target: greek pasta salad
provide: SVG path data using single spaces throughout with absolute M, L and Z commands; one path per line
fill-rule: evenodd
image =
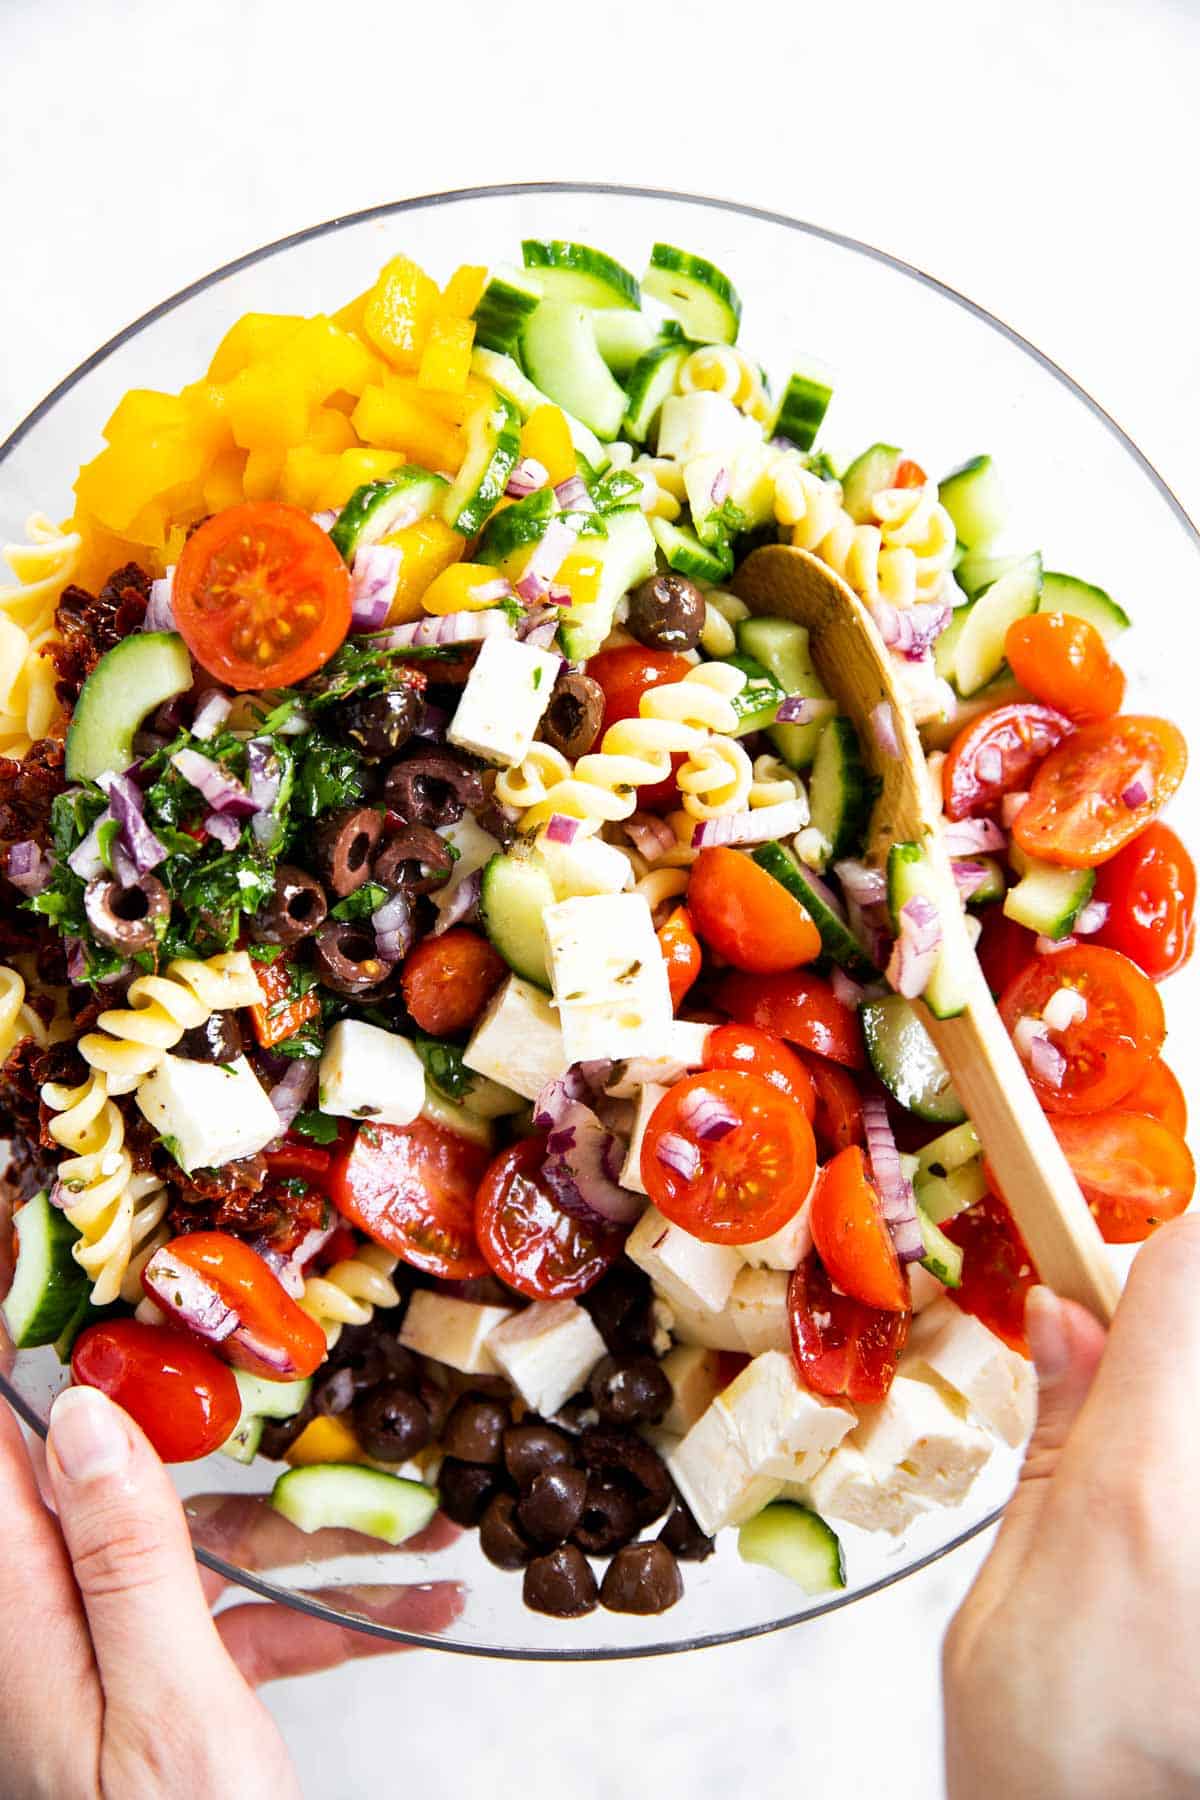
M 880 442 L 852 459 L 815 447 L 832 391 L 818 366 L 800 363 L 778 393 L 738 340 L 741 304 L 729 277 L 700 256 L 658 243 L 641 282 L 606 253 L 566 241 L 526 241 L 522 267 L 459 267 L 442 287 L 404 255 L 337 313 L 238 318 L 201 375 L 176 394 L 134 389 L 117 405 L 63 527 L 36 517 L 0 598 L 0 1095 L 17 1250 L 6 1327 L 19 1350 L 43 1345 L 130 1410 L 164 1457 L 281 1461 L 272 1503 L 304 1531 L 334 1524 L 398 1544 L 443 1509 L 545 1614 L 664 1611 L 727 1526 L 743 1556 L 816 1593 L 845 1585 L 845 1529 L 891 1534 L 964 1498 L 998 1442 L 1021 1444 L 1033 1412 L 1022 1305 L 1036 1275 L 916 1003 L 949 1017 L 964 1005 L 920 843 L 871 859 L 868 826 L 897 727 L 884 703 L 865 743 L 820 675 L 805 628 L 738 598 L 738 567 L 763 543 L 796 544 L 839 573 L 867 606 L 922 733 L 958 899 L 1004 1020 L 1105 1238 L 1131 1243 L 1188 1206 L 1194 1178 L 1157 984 L 1191 953 L 1195 871 L 1160 812 L 1184 775 L 1185 743 L 1169 720 L 1122 713 L 1121 606 L 1101 589 L 1003 545 L 1003 495 L 987 455 L 933 481 L 909 452 Z

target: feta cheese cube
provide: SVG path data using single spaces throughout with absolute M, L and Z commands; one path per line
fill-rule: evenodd
M 776 1497 L 782 1484 L 779 1479 L 752 1471 L 730 1417 L 713 1403 L 666 1457 L 668 1470 L 701 1528 L 709 1536 L 725 1526 L 743 1523 Z
M 962 1312 L 948 1300 L 939 1300 L 914 1322 L 902 1367 L 903 1374 L 946 1384 L 986 1426 L 1014 1448 L 1024 1442 L 1033 1428 L 1036 1406 L 1036 1377 L 1031 1363 L 1008 1347 L 976 1318 Z
M 727 1306 L 733 1328 L 745 1350 L 754 1357 L 768 1351 L 790 1353 L 790 1326 L 787 1300 L 789 1277 L 782 1271 L 745 1267 L 737 1275 Z
M 569 1060 L 565 1050 L 559 1022 L 547 997 L 537 987 L 511 974 L 496 993 L 479 1020 L 463 1054 L 466 1067 L 533 1101 L 544 1085 L 565 1073 Z
M 752 1471 L 787 1481 L 803 1481 L 816 1472 L 856 1424 L 856 1414 L 848 1407 L 816 1396 L 801 1383 L 789 1355 L 770 1350 L 754 1358 L 712 1404 L 728 1418 Z
M 613 1098 L 636 1098 L 639 1089 L 649 1083 L 668 1087 L 687 1072 L 701 1068 L 704 1063 L 707 1040 L 713 1029 L 712 1025 L 676 1019 L 671 1022 L 667 1039 L 668 1049 L 664 1055 L 634 1057 L 619 1063 L 605 1092 Z
M 514 1316 L 512 1309 L 462 1300 L 430 1290 L 418 1289 L 411 1295 L 399 1336 L 400 1342 L 413 1351 L 469 1375 L 497 1375 L 501 1371 L 488 1343 L 492 1331 Z
M 627 1155 L 620 1176 L 620 1185 L 642 1194 L 648 1192 L 641 1176 L 640 1160 L 645 1133 L 653 1112 L 667 1091 L 665 1087 L 652 1083 L 646 1083 L 637 1090 L 637 1100 L 634 1118 L 631 1130 Z
M 807 1197 L 792 1219 L 768 1237 L 739 1245 L 738 1250 L 744 1260 L 754 1268 L 789 1272 L 797 1268 L 812 1248 L 812 1238 L 809 1223 L 810 1204 Z
M 719 1357 L 716 1351 L 701 1346 L 677 1345 L 663 1358 L 660 1366 L 670 1381 L 672 1388 L 672 1402 L 660 1425 L 661 1431 L 680 1437 L 684 1436 L 705 1412 L 722 1388 Z
M 536 842 L 537 859 L 547 871 L 557 900 L 621 892 L 633 886 L 634 879 L 633 864 L 621 849 L 596 837 L 581 837 L 570 843 L 553 840 L 543 831 Z
M 520 763 L 526 755 L 557 678 L 560 662 L 559 656 L 511 638 L 492 635 L 483 641 L 446 734 L 448 742 L 491 762 L 508 767 Z
M 438 835 L 458 853 L 447 879 L 435 890 L 432 896 L 440 912 L 445 910 L 447 904 L 464 881 L 481 869 L 502 847 L 496 838 L 481 827 L 469 812 L 460 819 L 438 830 Z
M 920 1263 L 913 1262 L 908 1265 L 910 1288 L 911 1308 L 914 1314 L 919 1314 L 939 1300 L 946 1294 L 946 1288 L 942 1282 Z
M 697 456 L 720 453 L 727 462 L 739 449 L 753 443 L 762 444 L 763 431 L 756 421 L 741 413 L 735 404 L 725 396 L 709 391 L 695 391 L 685 395 L 668 397 L 663 403 L 659 417 L 657 454 L 685 464 Z
M 558 1411 L 565 1401 L 583 1386 L 594 1367 L 606 1355 L 606 1347 L 589 1314 L 574 1301 L 537 1302 L 513 1315 L 492 1332 L 487 1347 L 530 1409 L 547 1417 Z
M 880 1482 L 860 1450 L 852 1442 L 843 1442 L 821 1468 L 789 1496 L 799 1499 L 825 1518 L 843 1521 L 865 1530 L 899 1534 L 918 1516 L 927 1510 L 927 1504 L 917 1495 Z
M 732 1308 L 728 1306 L 716 1312 L 695 1302 L 687 1305 L 679 1296 L 670 1301 L 673 1314 L 672 1332 L 677 1341 L 682 1344 L 740 1353 L 745 1353 L 745 1347 L 736 1323 Z
M 931 1384 L 897 1374 L 885 1401 L 861 1408 L 860 1422 L 852 1437 L 878 1481 L 939 1505 L 952 1505 L 960 1502 L 993 1451 L 991 1436 L 966 1422 Z
M 397 1126 L 405 1126 L 418 1116 L 425 1101 L 425 1069 L 408 1039 L 371 1024 L 342 1019 L 328 1031 L 320 1063 L 318 1091 L 321 1110 L 334 1116 L 373 1120 Z
M 625 1243 L 626 1254 L 659 1287 L 678 1317 L 682 1311 L 698 1308 L 717 1315 L 723 1309 L 743 1264 L 735 1251 L 726 1246 L 706 1243 L 672 1224 L 653 1206 L 649 1206 Z
M 239 1056 L 228 1064 L 203 1063 L 167 1053 L 148 1076 L 139 1083 L 134 1096 L 143 1115 L 162 1137 L 168 1140 L 180 1166 L 187 1174 L 200 1167 L 214 1167 L 258 1152 L 280 1134 L 279 1117 L 245 1056 Z
M 668 1050 L 673 1011 L 666 967 L 646 898 L 638 893 L 579 897 L 546 907 L 543 920 L 552 983 L 568 1063 L 664 1054 Z

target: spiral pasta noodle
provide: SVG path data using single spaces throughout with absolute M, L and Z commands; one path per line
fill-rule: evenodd
M 872 501 L 877 523 L 856 523 L 842 506 L 840 488 L 805 469 L 795 453 L 783 452 L 775 470 L 775 508 L 778 521 L 792 530 L 792 543 L 815 554 L 846 581 L 867 602 L 882 600 L 902 609 L 937 595 L 956 548 L 954 526 L 931 484 L 921 488 L 883 490 Z
M 32 1037 L 39 1047 L 44 1047 L 50 1038 L 47 1029 L 37 1012 L 27 1003 L 25 981 L 17 970 L 8 965 L 0 965 L 0 1067 L 4 1064 L 16 1044 L 25 1038 Z
M 752 780 L 748 798 L 750 809 L 764 808 L 806 797 L 803 784 L 791 769 L 778 757 L 765 752 L 755 758 L 752 767 Z
M 765 424 L 771 416 L 771 405 L 760 370 L 733 346 L 705 345 L 694 350 L 680 368 L 676 389 L 683 394 L 699 391 L 715 392 L 728 399 L 744 413 Z
M 386 1309 L 398 1305 L 401 1296 L 390 1278 L 397 1265 L 399 1258 L 376 1244 L 363 1244 L 352 1257 L 338 1262 L 322 1274 L 307 1278 L 300 1306 L 322 1326 L 331 1347 L 335 1344 L 343 1325 L 358 1326 L 368 1323 L 377 1309 Z
M 657 914 L 658 909 L 685 893 L 689 882 L 689 870 L 685 867 L 667 866 L 650 869 L 636 881 L 633 891 L 646 899 L 652 914 Z
M 59 720 L 60 710 L 55 691 L 55 668 L 44 652 L 56 640 L 55 607 L 59 597 L 78 566 L 82 540 L 77 532 L 63 532 L 42 514 L 35 514 L 27 523 L 28 544 L 6 546 L 3 553 L 19 585 L 0 587 L 0 755 L 22 757 L 36 740 L 46 735 Z
M 642 456 L 630 464 L 630 473 L 638 479 L 641 487 L 639 502 L 640 509 L 649 517 L 658 517 L 671 521 L 679 517 L 686 494 L 683 466 L 670 459 Z
M 86 1063 L 106 1076 L 110 1094 L 127 1093 L 155 1069 L 161 1059 L 187 1031 L 203 1024 L 212 1013 L 262 1002 L 263 997 L 251 959 L 245 950 L 216 955 L 208 960 L 174 959 L 164 974 L 139 976 L 128 988 L 129 1008 L 105 1010 L 97 1019 L 98 1029 L 82 1037 L 79 1047 Z

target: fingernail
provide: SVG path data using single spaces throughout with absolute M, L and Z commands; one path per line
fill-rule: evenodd
M 50 1417 L 49 1444 L 60 1467 L 70 1481 L 84 1482 L 119 1472 L 129 1461 L 131 1446 L 120 1415 L 107 1397 L 94 1388 L 81 1386 L 67 1389 L 55 1401 Z
M 1057 1380 L 1064 1372 L 1071 1357 L 1062 1305 L 1059 1299 L 1048 1287 L 1038 1285 L 1032 1288 L 1026 1297 L 1025 1326 L 1040 1382 L 1047 1383 Z

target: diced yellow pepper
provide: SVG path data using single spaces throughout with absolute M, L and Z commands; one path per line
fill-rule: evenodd
M 379 362 L 359 340 L 320 314 L 303 323 L 299 331 L 270 358 L 270 366 L 279 372 L 285 381 L 292 380 L 306 387 L 313 402 L 323 402 L 335 391 L 358 395 L 370 381 L 380 379 Z
M 336 476 L 340 457 L 334 452 L 325 452 L 308 445 L 301 445 L 288 450 L 285 454 L 279 489 L 279 499 L 310 511 L 320 510 L 320 497 L 332 483 Z
M 278 498 L 286 454 L 285 450 L 267 449 L 251 449 L 246 458 L 243 480 L 243 492 L 245 500 L 262 500 Z
M 118 404 L 104 428 L 103 436 L 111 444 L 123 439 L 158 434 L 166 430 L 183 428 L 189 423 L 189 410 L 182 397 L 153 390 L 133 389 L 126 393 Z
M 206 460 L 203 447 L 180 431 L 167 431 L 160 435 L 133 439 L 123 437 L 118 444 L 111 445 L 80 470 L 75 489 L 79 506 L 96 517 L 108 530 L 121 535 L 129 534 L 132 521 L 167 490 L 202 479 Z M 162 541 L 152 537 L 145 542 Z
M 465 441 L 460 431 L 438 418 L 431 408 L 423 404 L 414 385 L 389 377 L 380 385 L 367 388 L 352 415 L 352 422 L 360 438 L 368 445 L 402 451 L 408 459 L 435 471 L 457 472 L 465 453 Z
M 384 537 L 382 542 L 400 551 L 401 559 L 397 588 L 390 607 L 387 624 L 409 623 L 423 617 L 423 597 L 436 577 L 461 558 L 467 541 L 434 515 Z
M 349 1424 L 341 1416 L 315 1416 L 285 1452 L 285 1460 L 294 1467 L 328 1463 L 362 1463 L 368 1460 Z
M 250 364 L 271 356 L 306 322 L 299 315 L 278 315 L 252 312 L 242 316 L 227 331 L 212 359 L 207 372 L 207 380 L 224 384 Z
M 423 389 L 430 389 L 459 394 L 465 392 L 470 370 L 471 351 L 474 338 L 474 323 L 443 313 L 433 319 L 421 360 L 417 384 Z
M 575 452 L 566 418 L 560 407 L 547 403 L 536 408 L 525 422 L 521 432 L 521 455 L 531 457 L 547 468 L 551 483 L 555 486 L 578 473 Z
M 461 265 L 453 274 L 443 290 L 442 304 L 445 311 L 461 319 L 468 319 L 472 317 L 487 284 L 488 272 L 486 266 L 472 265 Z
M 226 388 L 206 381 L 198 381 L 183 387 L 179 397 L 187 409 L 186 429 L 194 439 L 203 445 L 206 455 L 212 457 L 232 447 L 232 434 Z
M 432 318 L 440 296 L 435 283 L 410 258 L 399 256 L 389 261 L 380 274 L 363 309 L 363 328 L 368 339 L 395 368 L 411 371 L 417 367 Z
M 333 322 L 343 330 L 351 331 L 361 338 L 364 337 L 363 318 L 366 305 L 373 291 L 369 288 L 331 314 Z
M 368 448 L 352 448 L 341 453 L 335 460 L 336 465 L 314 502 L 312 510 L 339 508 L 348 500 L 356 489 L 368 482 L 384 478 L 404 463 L 403 458 L 394 451 Z
M 573 605 L 577 607 L 592 603 L 597 597 L 603 565 L 596 554 L 577 549 L 565 558 L 554 579 L 555 583 L 566 586 L 570 591 Z
M 216 512 L 240 503 L 244 497 L 243 482 L 248 453 L 235 447 L 218 456 L 207 471 L 203 487 L 203 500 L 208 512 Z
M 357 438 L 348 416 L 343 412 L 328 405 L 317 409 L 311 419 L 307 447 L 324 452 L 339 452 L 356 446 Z
M 307 384 L 294 375 L 287 381 L 272 362 L 264 362 L 246 367 L 228 384 L 227 393 L 234 443 L 251 451 L 282 451 L 306 440 L 314 399 Z
M 497 603 L 496 584 L 502 573 L 495 567 L 467 562 L 459 562 L 442 571 L 423 594 L 423 607 L 427 613 L 440 615 L 463 611 L 482 610 Z
M 73 579 L 90 591 L 97 592 L 113 571 L 131 560 L 139 560 L 144 567 L 149 563 L 153 574 L 160 573 L 164 565 L 158 557 L 146 557 L 145 548 L 127 537 L 111 533 L 87 512 L 78 508 L 70 526 L 80 534 L 82 541 L 79 561 Z

